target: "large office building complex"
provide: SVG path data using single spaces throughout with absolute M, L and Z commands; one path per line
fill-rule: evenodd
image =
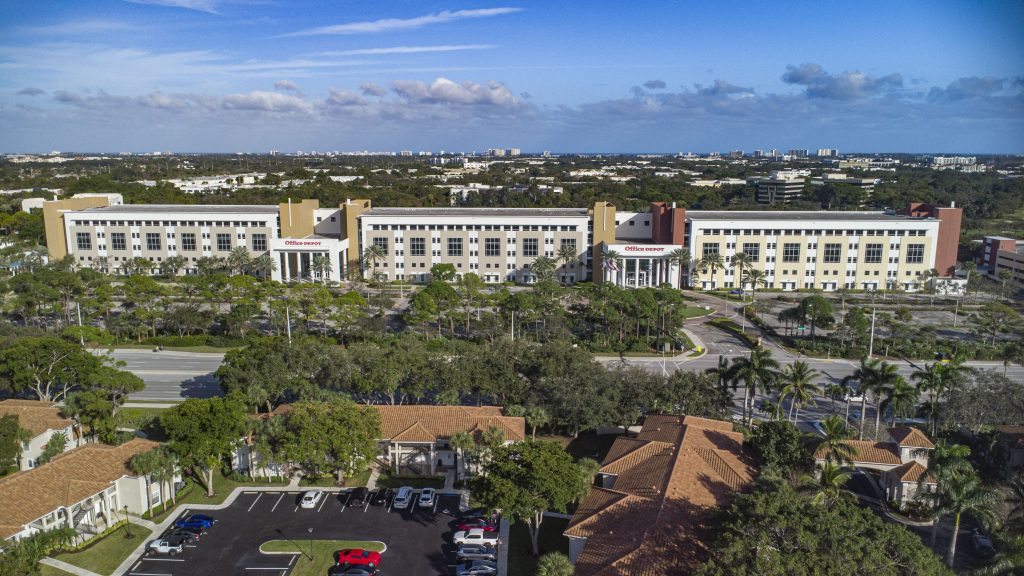
M 337 207 L 321 208 L 315 199 L 271 205 L 109 205 L 105 197 L 48 201 L 43 206 L 48 246 L 52 258 L 72 257 L 79 265 L 116 271 L 147 259 L 153 270 L 166 269 L 166 260 L 175 256 L 176 273 L 194 274 L 204 258 L 223 258 L 242 247 L 252 258 L 267 255 L 274 264 L 273 279 L 283 281 L 341 281 L 356 275 L 390 281 L 429 282 L 434 264 L 450 264 L 458 275 L 472 272 L 488 283 L 537 281 L 535 262 L 542 257 L 554 260 L 554 279 L 567 285 L 583 281 L 610 282 L 623 287 L 690 286 L 707 289 L 742 287 L 742 277 L 732 264 L 734 254 L 745 252 L 752 266 L 765 272 L 766 287 L 782 289 L 919 289 L 924 273 L 934 268 L 944 277 L 954 272 L 962 209 L 913 204 L 905 212 L 761 211 L 699 211 L 654 201 L 646 212 L 623 212 L 602 201 L 589 208 L 374 208 L 368 199 L 348 200 Z M 721 255 L 722 266 L 696 265 L 714 260 Z M 684 253 L 691 254 L 693 264 L 688 266 Z

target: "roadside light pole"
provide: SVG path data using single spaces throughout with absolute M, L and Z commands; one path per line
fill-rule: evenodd
M 871 358 L 873 354 L 873 345 L 875 333 L 876 307 L 875 309 L 874 305 L 872 309 L 871 326 L 869 344 L 868 358 Z

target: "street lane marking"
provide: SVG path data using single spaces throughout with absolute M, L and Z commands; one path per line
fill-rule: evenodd
M 262 493 L 259 493 L 256 498 L 250 506 L 247 511 L 247 512 L 251 511 L 262 495 Z
M 271 513 L 272 511 L 273 513 L 277 506 L 283 498 L 285 494 L 286 493 L 282 493 L 279 497 L 279 499 L 278 500 L 272 508 Z
M 323 507 L 326 502 L 329 498 L 326 494 L 322 499 L 321 503 L 317 510 L 317 513 L 319 513 Z
M 294 563 L 298 556 L 299 555 L 293 555 L 290 560 L 288 566 L 291 567 Z

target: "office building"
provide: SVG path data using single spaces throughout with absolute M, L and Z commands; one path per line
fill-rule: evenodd
M 1017 286 L 1024 286 L 1024 242 L 1010 238 L 998 236 L 986 236 L 982 242 L 983 246 L 980 261 L 982 271 L 995 281 L 1003 281 L 999 274 L 1005 270 L 1010 271 L 1010 281 Z
M 809 155 L 809 151 L 806 149 L 789 149 L 787 155 L 793 158 L 807 158 Z
M 823 148 L 817 150 L 816 155 L 818 158 L 825 157 L 838 157 L 839 153 L 837 149 L 831 149 Z
M 805 175 L 795 171 L 772 171 L 768 178 L 759 178 L 756 198 L 757 202 L 770 204 L 787 203 L 799 199 L 803 196 L 805 185 Z

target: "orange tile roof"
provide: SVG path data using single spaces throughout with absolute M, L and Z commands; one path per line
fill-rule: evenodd
M 996 428 L 998 432 L 1010 442 L 1011 446 L 1015 444 L 1020 447 L 1024 447 L 1024 426 L 998 426 Z
M 503 431 L 506 440 L 520 441 L 526 438 L 524 417 L 503 416 L 500 407 L 487 406 L 479 407 L 420 405 L 374 405 L 380 416 L 382 437 L 386 439 L 414 442 L 434 441 L 439 438 L 449 438 L 459 432 L 481 432 L 491 427 L 497 427 Z
M 134 455 L 157 448 L 160 443 L 137 438 L 118 446 L 111 446 L 100 444 L 88 444 L 57 456 L 48 463 L 33 469 L 16 473 L 0 479 L 0 508 L 3 512 L 0 522 L 0 538 L 7 538 L 21 531 L 25 525 L 62 507 L 75 504 L 106 489 L 118 478 L 135 475 L 128 467 L 128 463 Z
M 869 440 L 848 440 L 843 442 L 856 450 L 856 454 L 852 456 L 852 460 L 856 463 L 870 463 L 884 465 L 898 465 L 902 464 L 898 451 L 898 447 L 893 443 L 869 441 Z M 824 446 L 820 446 L 815 454 L 815 459 L 821 459 L 825 458 L 825 450 Z
M 922 476 L 927 475 L 926 483 L 935 484 L 936 480 L 932 474 L 928 472 L 927 468 L 915 460 L 912 460 L 885 473 L 893 475 L 901 482 L 911 482 L 916 483 L 921 481 Z
M 575 571 L 576 576 L 670 576 L 688 574 L 706 558 L 705 532 L 702 519 L 706 509 L 726 504 L 734 493 L 747 487 L 754 477 L 754 470 L 742 453 L 742 434 L 732 432 L 732 423 L 691 417 L 650 415 L 637 438 L 617 438 L 605 460 L 601 472 L 615 475 L 612 489 L 592 488 L 581 503 L 565 532 L 566 536 L 586 538 L 586 543 L 577 559 Z
M 901 427 L 889 428 L 890 435 L 898 445 L 919 448 L 933 449 L 935 446 L 925 434 L 917 428 L 910 426 L 899 426 Z
M 20 427 L 30 431 L 33 436 L 38 436 L 49 430 L 63 430 L 72 425 L 74 421 L 62 415 L 58 406 L 49 402 L 30 400 L 9 399 L 0 401 L 0 417 L 8 415 L 14 415 L 18 417 Z

